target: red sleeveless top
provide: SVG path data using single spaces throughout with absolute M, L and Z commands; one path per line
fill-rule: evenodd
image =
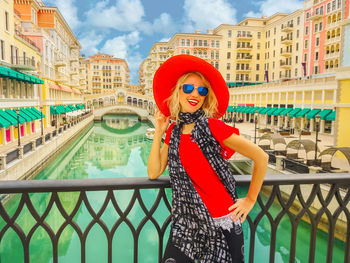
M 199 195 L 207 208 L 212 217 L 220 217 L 228 214 L 229 212 L 228 208 L 234 203 L 231 197 L 223 184 L 201 151 L 198 145 L 190 140 L 190 134 L 181 134 L 179 150 L 179 154 L 181 162 Z M 234 153 L 234 151 L 224 146 L 223 141 L 229 137 L 234 133 L 239 135 L 239 129 L 227 125 L 222 121 L 211 118 L 208 120 L 210 129 L 214 137 L 224 149 L 223 154 L 224 158 L 227 159 L 231 157 Z M 173 122 L 166 132 L 165 144 L 169 145 L 170 137 L 174 124 Z

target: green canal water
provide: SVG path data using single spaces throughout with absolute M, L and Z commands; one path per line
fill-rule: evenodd
M 147 176 L 147 162 L 152 142 L 144 137 L 149 124 L 138 122 L 137 117 L 132 115 L 107 115 L 102 123 L 96 123 L 63 151 L 46 167 L 37 175 L 34 179 L 66 179 L 140 177 Z M 61 234 L 58 244 L 59 263 L 77 263 L 81 261 L 80 251 L 81 247 L 77 233 L 69 224 Z M 131 229 L 123 222 L 116 231 L 112 242 L 113 246 L 113 262 L 120 262 L 124 263 L 133 262 L 133 239 Z M 40 226 L 31 235 L 29 248 L 30 254 L 30 262 L 37 263 L 47 263 L 52 262 L 52 247 L 49 234 Z M 86 239 L 86 262 L 107 262 L 107 240 L 103 230 L 100 225 L 94 224 Z M 139 237 L 138 262 L 157 262 L 158 248 L 158 235 L 155 227 L 151 222 L 147 222 L 144 226 Z M 17 233 L 10 227 L 5 233 L 0 243 L 0 263 L 19 263 L 24 262 L 23 247 Z M 266 215 L 258 225 L 255 241 L 255 262 L 263 263 L 268 262 L 269 254 L 271 226 Z M 286 215 L 281 221 L 277 231 L 275 262 L 289 262 L 289 249 L 291 237 L 290 233 L 291 225 L 289 219 Z M 296 262 L 308 262 L 311 226 L 302 221 L 298 228 L 297 235 Z M 35 220 L 25 205 L 15 222 L 23 229 L 24 234 L 28 235 L 35 224 Z M 317 233 L 316 254 L 316 262 L 326 262 L 326 256 L 328 235 L 320 229 Z M 51 195 L 47 193 L 30 194 L 31 202 L 41 216 L 47 208 Z M 56 205 L 53 205 L 45 221 L 56 234 L 64 220 Z M 73 219 L 84 232 L 92 218 L 86 206 L 82 203 Z M 79 193 L 70 192 L 68 193 L 59 193 L 60 200 L 68 214 L 72 212 L 77 202 Z M 106 196 L 106 191 L 91 191 L 86 194 L 96 214 L 102 206 Z M 110 201 L 101 217 L 110 231 L 119 216 Z M 131 224 L 137 228 L 145 214 L 137 201 L 128 215 Z M 113 191 L 120 208 L 124 211 L 131 198 L 133 190 Z M 162 200 L 153 216 L 161 226 L 170 213 Z M 334 244 L 333 257 L 333 262 L 343 262 L 345 244 L 336 239 Z M 150 209 L 156 197 L 158 190 L 153 189 L 141 190 L 141 194 L 147 208 Z M 14 195 L 5 205 L 6 210 L 10 217 L 14 215 L 20 202 L 20 195 Z M 243 223 L 246 259 L 248 259 L 249 243 L 249 224 Z M 276 202 L 270 210 L 271 215 L 275 216 L 281 208 Z M 254 219 L 261 210 L 257 204 L 249 215 Z M 239 187 L 238 196 L 244 196 L 247 192 L 247 188 Z M 166 193 L 169 201 L 171 199 L 171 191 L 167 188 Z M 164 246 L 166 244 L 169 231 L 169 226 L 165 234 Z M 5 224 L 4 220 L 0 218 L 0 232 Z M 263 201 L 268 200 L 263 195 Z

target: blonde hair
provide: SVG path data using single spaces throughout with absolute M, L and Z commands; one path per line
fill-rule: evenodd
M 179 118 L 179 114 L 181 110 L 180 105 L 180 88 L 185 82 L 187 78 L 191 75 L 196 75 L 202 79 L 204 86 L 208 88 L 208 93 L 206 97 L 202 106 L 202 108 L 205 114 L 208 118 L 211 117 L 216 117 L 218 113 L 218 102 L 216 97 L 215 94 L 211 88 L 211 86 L 207 79 L 199 72 L 188 72 L 190 73 L 186 73 L 179 78 L 176 84 L 173 89 L 171 94 L 167 100 L 171 117 L 175 118 L 176 122 Z

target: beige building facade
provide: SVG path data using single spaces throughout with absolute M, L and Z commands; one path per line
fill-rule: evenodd
M 123 59 L 116 58 L 112 56 L 107 54 L 98 53 L 81 62 L 85 65 L 87 80 L 87 92 L 90 94 L 99 94 L 112 91 L 121 88 L 127 88 L 129 84 L 129 80 L 130 76 L 127 62 Z

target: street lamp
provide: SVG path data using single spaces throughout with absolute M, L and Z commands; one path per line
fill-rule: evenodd
M 58 120 L 57 111 L 57 105 L 55 105 L 55 114 L 56 112 L 55 117 L 56 115 L 55 120 L 56 118 L 55 124 L 55 128 L 57 131 L 57 124 Z
M 40 106 L 41 116 L 41 136 L 43 136 L 43 108 L 44 107 Z
M 255 125 L 254 132 L 254 142 L 256 145 L 256 132 L 257 124 L 258 110 L 255 110 L 254 115 L 254 121 Z
M 16 109 L 17 117 L 17 126 L 18 140 L 18 146 L 21 146 L 20 135 L 20 126 L 19 117 L 20 109 L 18 108 Z
M 318 139 L 318 133 L 320 118 L 321 117 L 318 113 L 315 117 L 315 123 L 316 127 L 315 125 L 316 133 L 315 148 L 314 166 L 318 165 L 317 164 L 317 145 L 318 141 L 321 141 L 319 140 Z

